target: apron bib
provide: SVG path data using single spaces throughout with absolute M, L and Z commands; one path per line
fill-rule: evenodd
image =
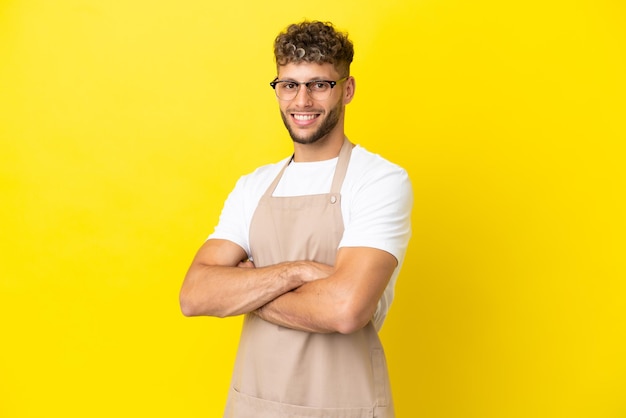
M 325 334 L 304 332 L 272 324 L 253 314 L 246 314 L 244 321 L 232 381 L 224 414 L 224 418 L 394 418 L 394 412 L 385 357 L 378 335 L 372 323 L 357 332 L 347 335 L 336 333 Z M 341 210 L 341 187 L 349 162 L 352 146 L 346 139 L 340 152 L 330 192 L 326 194 L 286 197 L 271 197 L 288 163 L 281 171 L 262 197 L 252 219 L 250 230 L 250 246 L 255 266 L 260 267 L 286 261 L 309 260 L 334 265 L 336 253 L 344 228 Z

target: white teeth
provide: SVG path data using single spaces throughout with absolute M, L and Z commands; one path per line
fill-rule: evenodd
M 314 119 L 317 116 L 315 115 L 310 115 L 312 114 L 305 115 L 297 114 L 293 114 L 293 117 L 297 120 L 302 121 L 306 121 Z

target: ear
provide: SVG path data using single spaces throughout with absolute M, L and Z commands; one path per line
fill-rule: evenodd
M 354 77 L 351 76 L 345 81 L 343 103 L 344 105 L 350 103 L 354 97 L 355 91 L 356 86 Z

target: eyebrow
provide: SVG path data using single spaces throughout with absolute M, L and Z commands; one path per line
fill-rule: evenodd
M 286 77 L 288 78 L 277 78 L 276 81 L 287 81 L 299 83 L 305 83 L 317 81 L 325 81 L 332 80 L 332 78 L 316 77 L 312 78 L 307 81 L 300 82 L 292 78 Z

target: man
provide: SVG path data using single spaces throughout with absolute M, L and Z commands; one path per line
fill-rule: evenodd
M 240 179 L 227 199 L 215 231 L 198 251 L 185 278 L 180 294 L 181 308 L 185 316 L 207 315 L 221 317 L 246 314 L 224 417 L 355 417 L 394 417 L 394 412 L 385 358 L 378 334 L 392 299 L 395 282 L 403 260 L 411 231 L 412 188 L 405 170 L 349 142 L 344 133 L 345 106 L 353 100 L 356 80 L 349 73 L 354 51 L 351 41 L 329 23 L 305 22 L 290 26 L 276 38 L 274 49 L 278 75 L 270 84 L 274 88 L 283 121 L 293 141 L 294 155 L 278 163 L 265 166 Z

